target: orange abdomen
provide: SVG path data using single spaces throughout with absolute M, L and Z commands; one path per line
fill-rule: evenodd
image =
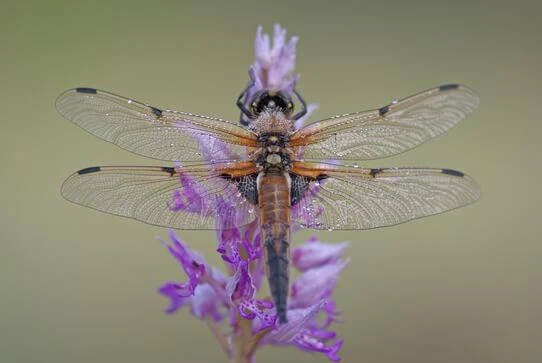
M 289 255 L 290 233 L 290 216 L 291 210 L 290 197 L 289 174 L 261 174 L 258 186 L 258 196 L 260 212 L 260 222 L 261 226 L 263 247 L 267 263 L 267 275 L 271 294 L 273 298 L 280 323 L 286 322 L 287 301 L 289 289 Z

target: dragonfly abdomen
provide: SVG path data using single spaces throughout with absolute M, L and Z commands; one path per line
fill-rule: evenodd
M 260 215 L 260 219 L 264 252 L 266 256 L 267 268 L 266 270 L 270 289 L 280 323 L 284 323 L 288 320 L 286 315 L 287 307 L 287 301 L 289 289 L 289 256 L 290 234 L 290 183 L 288 174 L 283 173 L 281 174 L 262 174 L 258 184 Z

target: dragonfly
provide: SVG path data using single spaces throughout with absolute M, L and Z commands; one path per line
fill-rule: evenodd
M 472 89 L 457 83 L 432 88 L 372 110 L 345 114 L 318 121 L 297 129 L 294 123 L 306 113 L 305 100 L 294 90 L 302 109 L 298 113 L 292 95 L 281 91 L 261 90 L 248 100 L 244 90 L 237 103 L 242 112 L 241 124 L 216 118 L 160 108 L 93 88 L 68 89 L 57 98 L 56 107 L 61 115 L 92 134 L 131 152 L 159 160 L 175 162 L 174 166 L 97 166 L 81 169 L 67 178 L 61 188 L 61 194 L 69 201 L 104 212 L 131 218 L 154 225 L 179 229 L 200 230 L 230 229 L 259 222 L 270 291 L 280 323 L 285 323 L 289 285 L 289 255 L 292 227 L 296 225 L 321 230 L 362 230 L 394 225 L 468 205 L 479 198 L 480 190 L 474 179 L 459 171 L 443 168 L 368 168 L 352 163 L 395 155 L 415 147 L 445 132 L 472 112 L 479 105 L 479 98 Z M 174 195 L 190 208 L 171 208 Z M 220 200 L 223 207 L 219 208 L 213 200 Z M 187 193 L 196 187 L 198 193 Z

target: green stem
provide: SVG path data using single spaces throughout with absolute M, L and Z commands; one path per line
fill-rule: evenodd
M 220 328 L 212 318 L 208 318 L 207 317 L 206 322 L 209 328 L 219 343 L 222 349 L 229 358 L 231 357 L 232 353 L 230 345 L 228 341 L 220 329 Z

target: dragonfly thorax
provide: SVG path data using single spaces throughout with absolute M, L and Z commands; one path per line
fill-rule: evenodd
M 252 122 L 248 127 L 258 134 L 258 138 L 259 148 L 255 151 L 253 159 L 256 163 L 259 170 L 274 173 L 281 173 L 290 169 L 293 154 L 288 145 L 289 139 L 294 130 L 294 124 L 281 110 L 274 110 L 272 111 L 264 111 L 256 118 Z
M 253 158 L 259 170 L 274 173 L 281 173 L 290 169 L 293 154 L 291 150 L 288 146 L 288 138 L 286 135 L 278 133 L 273 133 L 269 134 L 265 133 L 259 136 L 258 139 L 260 146 L 253 155 Z
M 276 153 L 271 153 L 267 155 L 266 159 L 266 163 L 272 165 L 280 165 L 282 161 L 282 158 L 280 154 Z
M 264 111 L 259 116 L 252 120 L 249 129 L 260 135 L 259 140 L 263 137 L 271 137 L 275 135 L 281 139 L 294 132 L 294 122 L 290 119 L 281 111 Z

